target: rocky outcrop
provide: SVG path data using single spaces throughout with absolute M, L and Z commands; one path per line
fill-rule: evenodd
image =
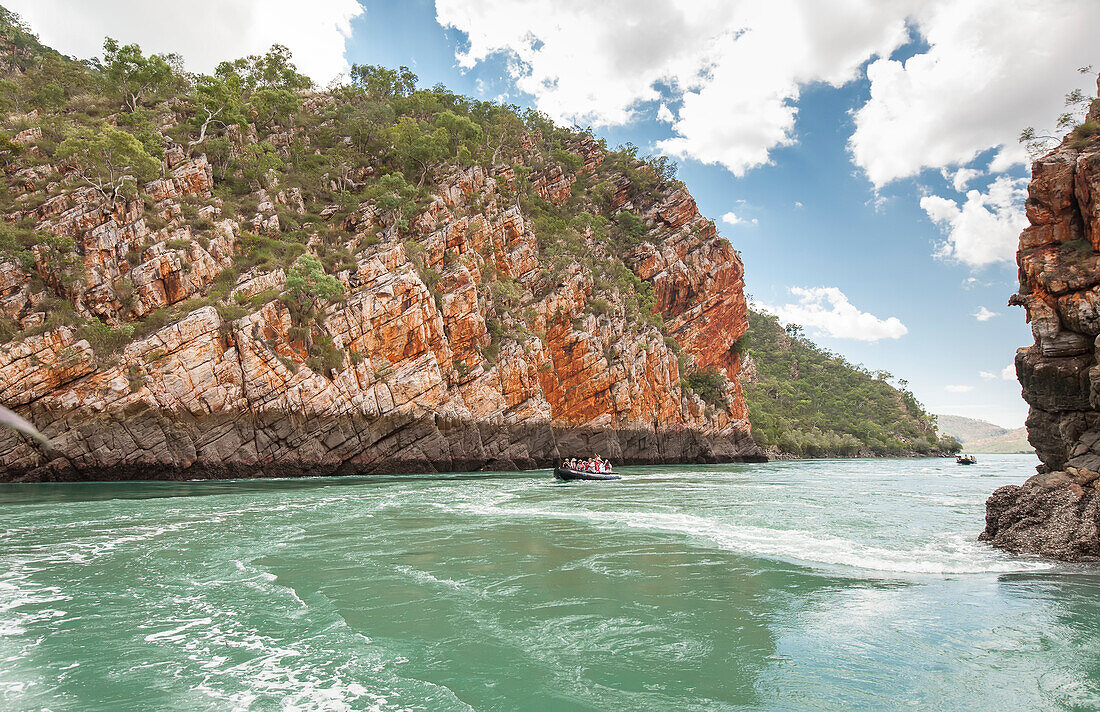
M 386 210 L 368 201 L 341 215 L 339 205 L 319 214 L 337 228 L 338 248 L 354 260 L 335 274 L 346 294 L 305 321 L 278 296 L 287 288 L 289 267 L 236 270 L 246 230 L 276 236 L 283 230 L 276 205 L 304 214 L 299 190 L 255 194 L 255 214 L 222 214 L 209 163 L 169 147 L 164 177 L 146 185 L 141 198 L 107 206 L 89 189 L 62 191 L 10 219 L 33 220 L 38 231 L 73 243 L 71 255 L 46 247 L 36 252 L 33 270 L 13 261 L 0 265 L 0 306 L 10 318 L 41 331 L 0 347 L 0 401 L 34 422 L 53 442 L 49 452 L 17 434 L 0 431 L 0 481 L 275 476 L 545 467 L 562 457 L 598 453 L 622 463 L 716 462 L 763 458 L 752 439 L 738 380 L 742 366 L 734 345 L 747 329 L 742 262 L 685 190 L 670 190 L 641 206 L 615 199 L 616 210 L 627 204 L 645 220 L 646 238 L 622 259 L 636 277 L 652 286 L 664 333 L 577 258 L 554 273 L 546 262 L 535 224 L 516 199 L 512 166 L 458 168 L 440 179 L 421 214 L 400 230 Z M 80 317 L 120 333 L 150 324 L 173 308 L 181 313 L 112 352 L 100 353 L 72 327 L 47 328 L 41 281 L 65 298 Z M 681 384 L 685 368 L 718 367 L 729 378 L 725 404 L 706 403 Z M 535 191 L 551 203 L 570 199 L 576 179 L 550 163 L 531 181 Z M 587 137 L 571 148 L 584 161 L 578 174 L 593 173 L 601 163 L 604 149 Z M 584 257 L 609 255 L 591 230 L 583 233 Z M 298 246 L 323 258 L 332 245 L 316 235 Z M 80 265 L 81 281 L 65 281 L 58 264 Z M 224 280 L 231 280 L 218 300 L 209 295 Z M 317 355 L 320 341 L 330 350 L 324 360 Z
M 1021 235 L 1018 256 L 1020 287 L 1009 303 L 1025 307 L 1035 340 L 1034 344 L 1017 352 L 1015 364 L 1023 395 L 1031 408 L 1027 420 L 1028 438 L 1042 462 L 1038 474 L 1022 484 L 999 488 L 987 501 L 986 527 L 981 537 L 999 547 L 1068 560 L 1100 560 L 1100 512 L 1097 501 L 1100 466 L 1100 364 L 1096 347 L 1100 326 L 1100 141 L 1072 133 L 1059 148 L 1033 163 L 1026 210 L 1030 224 Z M 1094 106 L 1088 121 L 1100 121 L 1100 113 Z
M 1100 506 L 1095 485 L 1098 476 L 1096 472 L 1069 466 L 1065 470 L 1037 474 L 1020 486 L 1006 486 L 996 490 L 987 502 L 985 539 L 1002 548 L 1070 561 L 1100 560 Z

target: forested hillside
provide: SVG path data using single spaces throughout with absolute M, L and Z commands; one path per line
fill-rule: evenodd
M 938 438 L 935 417 L 927 413 L 901 380 L 899 389 L 889 383 L 890 373 L 874 373 L 812 343 L 797 326 L 783 327 L 775 316 L 749 310 L 749 331 L 739 345 L 747 365 L 741 377 L 755 440 L 772 453 L 809 457 L 836 456 L 927 454 L 958 451 L 958 443 L 952 438 Z

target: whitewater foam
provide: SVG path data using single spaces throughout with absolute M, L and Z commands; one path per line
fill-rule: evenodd
M 795 529 L 784 529 L 732 523 L 688 514 L 650 511 L 595 511 L 513 507 L 496 507 L 464 503 L 460 508 L 481 515 L 548 518 L 577 521 L 603 528 L 624 528 L 675 533 L 734 552 L 800 564 L 839 566 L 870 572 L 896 574 L 973 574 L 1044 570 L 1051 564 L 1005 557 L 976 542 L 962 542 L 961 538 L 953 538 L 951 547 L 933 542 L 911 549 L 892 549 L 867 545 L 845 538 Z

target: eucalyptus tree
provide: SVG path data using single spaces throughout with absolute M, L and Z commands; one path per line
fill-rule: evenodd
M 177 54 L 154 54 L 146 57 L 138 44 L 120 45 L 117 40 L 108 37 L 103 44 L 104 54 L 100 69 L 108 87 L 120 93 L 127 108 L 132 112 L 137 110 L 143 100 L 158 93 L 162 89 L 167 87 L 179 78 L 178 74 L 182 68 L 182 61 Z
M 105 123 L 95 126 L 81 126 L 72 130 L 57 148 L 57 156 L 63 160 L 71 161 L 76 174 L 90 186 L 94 188 L 107 200 L 113 203 L 122 195 L 131 196 L 137 194 L 137 185 L 155 177 L 161 166 L 161 162 L 149 154 L 142 142 L 128 132 Z

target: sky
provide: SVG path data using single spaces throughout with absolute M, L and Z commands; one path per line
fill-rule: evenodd
M 99 55 L 104 35 L 139 44 L 148 52 L 179 52 L 192 72 L 211 71 L 218 61 L 263 51 L 276 41 L 292 49 L 298 67 L 320 86 L 341 80 L 351 63 L 410 66 L 424 88 L 440 83 L 461 94 L 539 109 L 562 124 L 589 127 L 612 146 L 632 141 L 645 154 L 672 156 L 697 204 L 741 254 L 752 302 L 788 323 L 799 323 L 817 343 L 852 360 L 904 380 L 930 411 L 985 419 L 1006 427 L 1020 427 L 1027 413 L 1012 366 L 1015 350 L 1033 341 L 1022 310 L 1005 306 L 1017 287 L 1015 249 L 1024 218 L 1028 158 L 1016 138 L 1027 125 L 1048 134 L 1073 88 L 1095 94 L 1095 74 L 1077 71 L 1100 61 L 1091 33 L 1100 23 L 1100 2 L 997 0 L 557 0 L 194 0 L 184 4 L 139 0 L 6 0 L 49 45 L 78 58 Z

